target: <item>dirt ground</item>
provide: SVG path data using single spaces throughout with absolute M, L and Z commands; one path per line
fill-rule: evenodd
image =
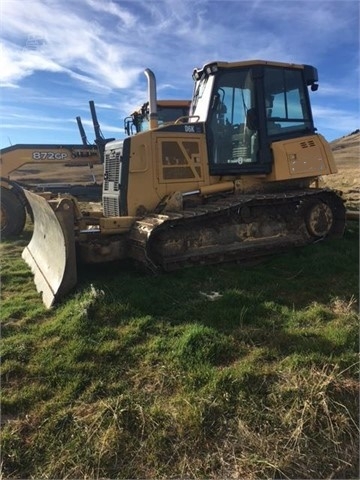
M 350 210 L 359 210 L 360 204 L 360 133 L 358 130 L 357 132 L 339 139 L 331 143 L 331 147 L 333 152 L 338 169 L 338 173 L 323 178 L 324 184 L 331 188 L 341 190 L 346 201 L 347 208 Z
M 330 144 L 334 154 L 336 163 L 338 167 L 338 173 L 330 176 L 323 177 L 323 181 L 326 186 L 342 191 L 347 204 L 347 208 L 353 210 L 358 210 L 360 205 L 360 170 L 359 166 L 360 152 L 360 132 L 357 131 L 351 134 L 334 141 Z M 101 183 L 103 178 L 103 165 L 96 165 L 92 168 L 86 167 L 65 167 L 62 165 L 44 165 L 42 170 L 39 169 L 39 165 L 25 165 L 19 170 L 11 175 L 11 178 L 17 181 L 31 184 L 54 183 L 71 183 L 82 184 Z

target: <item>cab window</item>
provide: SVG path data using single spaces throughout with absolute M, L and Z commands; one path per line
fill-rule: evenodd
M 266 67 L 264 74 L 264 87 L 265 99 L 267 132 L 269 136 L 281 135 L 300 131 L 311 130 L 312 122 L 304 82 L 302 76 L 302 70 L 294 70 Z

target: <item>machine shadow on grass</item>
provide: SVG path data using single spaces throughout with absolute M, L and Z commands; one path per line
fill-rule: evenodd
M 346 350 L 356 350 L 357 339 L 356 322 L 348 322 L 347 318 L 356 316 L 358 275 L 355 267 L 358 263 L 358 223 L 350 224 L 343 239 L 293 250 L 286 254 L 271 257 L 256 265 L 248 266 L 230 264 L 186 269 L 169 274 L 152 274 L 140 272 L 130 263 L 104 265 L 89 269 L 80 267 L 79 272 L 80 287 L 86 289 L 90 285 L 102 293 L 102 297 L 89 312 L 89 321 L 115 327 L 128 322 L 133 318 L 150 316 L 152 324 L 164 324 L 169 329 L 183 326 L 198 325 L 232 338 L 237 346 L 234 351 L 235 356 L 239 354 L 242 344 L 266 349 L 265 357 L 285 358 L 294 354 L 309 360 L 341 355 Z
M 126 302 L 143 314 L 162 315 L 167 314 L 175 323 L 183 311 L 189 308 L 189 303 L 195 303 L 203 309 L 205 305 L 210 305 L 210 311 L 217 310 L 216 304 L 221 304 L 219 311 L 224 313 L 223 306 L 235 303 L 234 307 L 241 308 L 244 303 L 272 302 L 291 308 L 304 308 L 314 303 L 328 304 L 338 298 L 355 303 L 358 291 L 359 239 L 359 227 L 357 222 L 349 222 L 343 238 L 339 240 L 322 242 L 309 246 L 291 249 L 288 253 L 269 256 L 254 264 L 250 261 L 240 264 L 232 263 L 209 266 L 187 268 L 171 273 L 154 273 L 138 269 L 130 260 L 105 264 L 78 266 L 78 290 L 86 289 L 91 284 L 104 291 L 104 302 Z M 218 318 L 219 324 L 225 323 L 230 320 Z

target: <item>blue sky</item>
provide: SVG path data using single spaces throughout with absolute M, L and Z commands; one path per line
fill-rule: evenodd
M 150 67 L 156 75 L 159 99 L 191 98 L 193 85 L 191 77 L 193 68 L 212 60 L 234 61 L 256 59 L 312 64 L 319 69 L 319 90 L 311 94 L 315 124 L 319 131 L 330 141 L 359 129 L 359 2 L 355 0 L 323 1 L 217 0 L 0 0 L 2 45 L 0 74 L 1 96 L 1 148 L 18 143 L 81 143 L 75 117 L 81 116 L 89 141 L 93 142 L 94 138 L 88 102 L 94 99 L 100 124 L 105 137 L 124 138 L 123 118 L 147 100 L 147 86 L 143 70 Z

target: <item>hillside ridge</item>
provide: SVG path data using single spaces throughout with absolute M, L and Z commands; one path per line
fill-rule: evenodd
M 356 130 L 347 135 L 344 136 L 329 142 L 332 150 L 333 152 L 338 150 L 342 150 L 346 148 L 355 148 L 359 149 L 360 145 L 360 129 L 356 129 Z

